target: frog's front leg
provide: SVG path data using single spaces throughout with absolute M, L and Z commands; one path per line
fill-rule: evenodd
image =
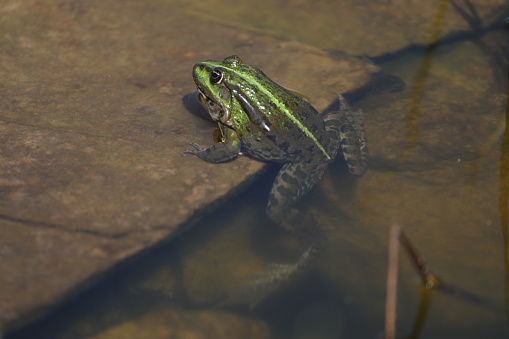
M 187 154 L 192 154 L 197 156 L 201 159 L 208 162 L 214 163 L 218 163 L 227 161 L 231 160 L 235 158 L 241 154 L 241 143 L 238 139 L 234 130 L 229 130 L 225 140 L 223 143 L 214 144 L 208 148 L 204 148 L 196 143 L 192 143 L 189 145 L 194 146 L 195 150 L 185 150 L 180 153 L 184 156 Z

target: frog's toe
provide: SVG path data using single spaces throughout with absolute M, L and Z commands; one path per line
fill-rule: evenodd
M 190 143 L 190 145 L 194 147 L 198 152 L 201 151 L 205 150 L 207 148 L 205 148 L 194 142 Z
M 187 149 L 181 152 L 181 156 L 185 156 L 188 155 L 186 154 L 197 155 L 198 152 L 201 152 L 205 150 L 205 148 L 196 143 L 192 142 L 193 143 L 188 144 L 194 147 L 194 149 Z

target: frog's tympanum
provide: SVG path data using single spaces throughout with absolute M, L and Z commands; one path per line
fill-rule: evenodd
M 307 249 L 296 263 L 285 265 L 272 265 L 252 283 L 248 289 L 252 294 L 247 301 L 252 305 L 256 304 L 265 294 L 308 263 L 315 253 L 325 245 L 325 237 L 320 227 L 312 216 L 291 207 L 321 179 L 327 165 L 335 159 L 339 148 L 352 174 L 361 175 L 366 171 L 367 165 L 368 149 L 360 112 L 353 112 L 340 94 L 340 111 L 319 114 L 304 97 L 279 85 L 267 77 L 261 70 L 243 63 L 238 56 L 232 55 L 222 62 L 208 61 L 197 63 L 193 69 L 193 77 L 198 89 L 200 100 L 212 118 L 218 125 L 220 133 L 220 142 L 208 148 L 204 148 L 194 143 L 192 145 L 195 149 L 182 152 L 193 154 L 206 161 L 216 163 L 231 160 L 242 154 L 248 154 L 254 158 L 283 164 L 275 180 L 270 193 L 267 209 L 268 216 L 275 222 L 290 232 L 309 242 Z

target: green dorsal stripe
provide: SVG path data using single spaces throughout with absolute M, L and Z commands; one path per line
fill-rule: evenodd
M 328 160 L 332 159 L 320 143 L 307 127 L 302 124 L 282 102 L 277 99 L 274 95 L 258 82 L 256 78 L 248 74 L 238 72 L 236 69 L 228 67 L 223 64 L 219 66 L 224 68 L 231 72 L 236 74 L 241 77 L 247 78 L 250 83 L 254 84 L 260 92 L 262 92 L 274 102 L 277 104 L 277 105 L 292 122 L 296 124 L 301 131 L 315 143 L 320 150 L 321 150 Z

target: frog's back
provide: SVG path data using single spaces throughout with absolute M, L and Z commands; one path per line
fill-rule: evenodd
M 326 146 L 329 141 L 325 129 L 323 118 L 305 99 L 281 87 L 281 91 L 279 97 L 279 103 L 270 103 L 274 106 L 266 115 L 268 130 L 262 131 L 253 123 L 243 131 L 242 143 L 246 152 L 256 158 L 271 161 L 285 163 L 297 160 L 308 161 L 331 161 L 336 156 L 327 153 Z

